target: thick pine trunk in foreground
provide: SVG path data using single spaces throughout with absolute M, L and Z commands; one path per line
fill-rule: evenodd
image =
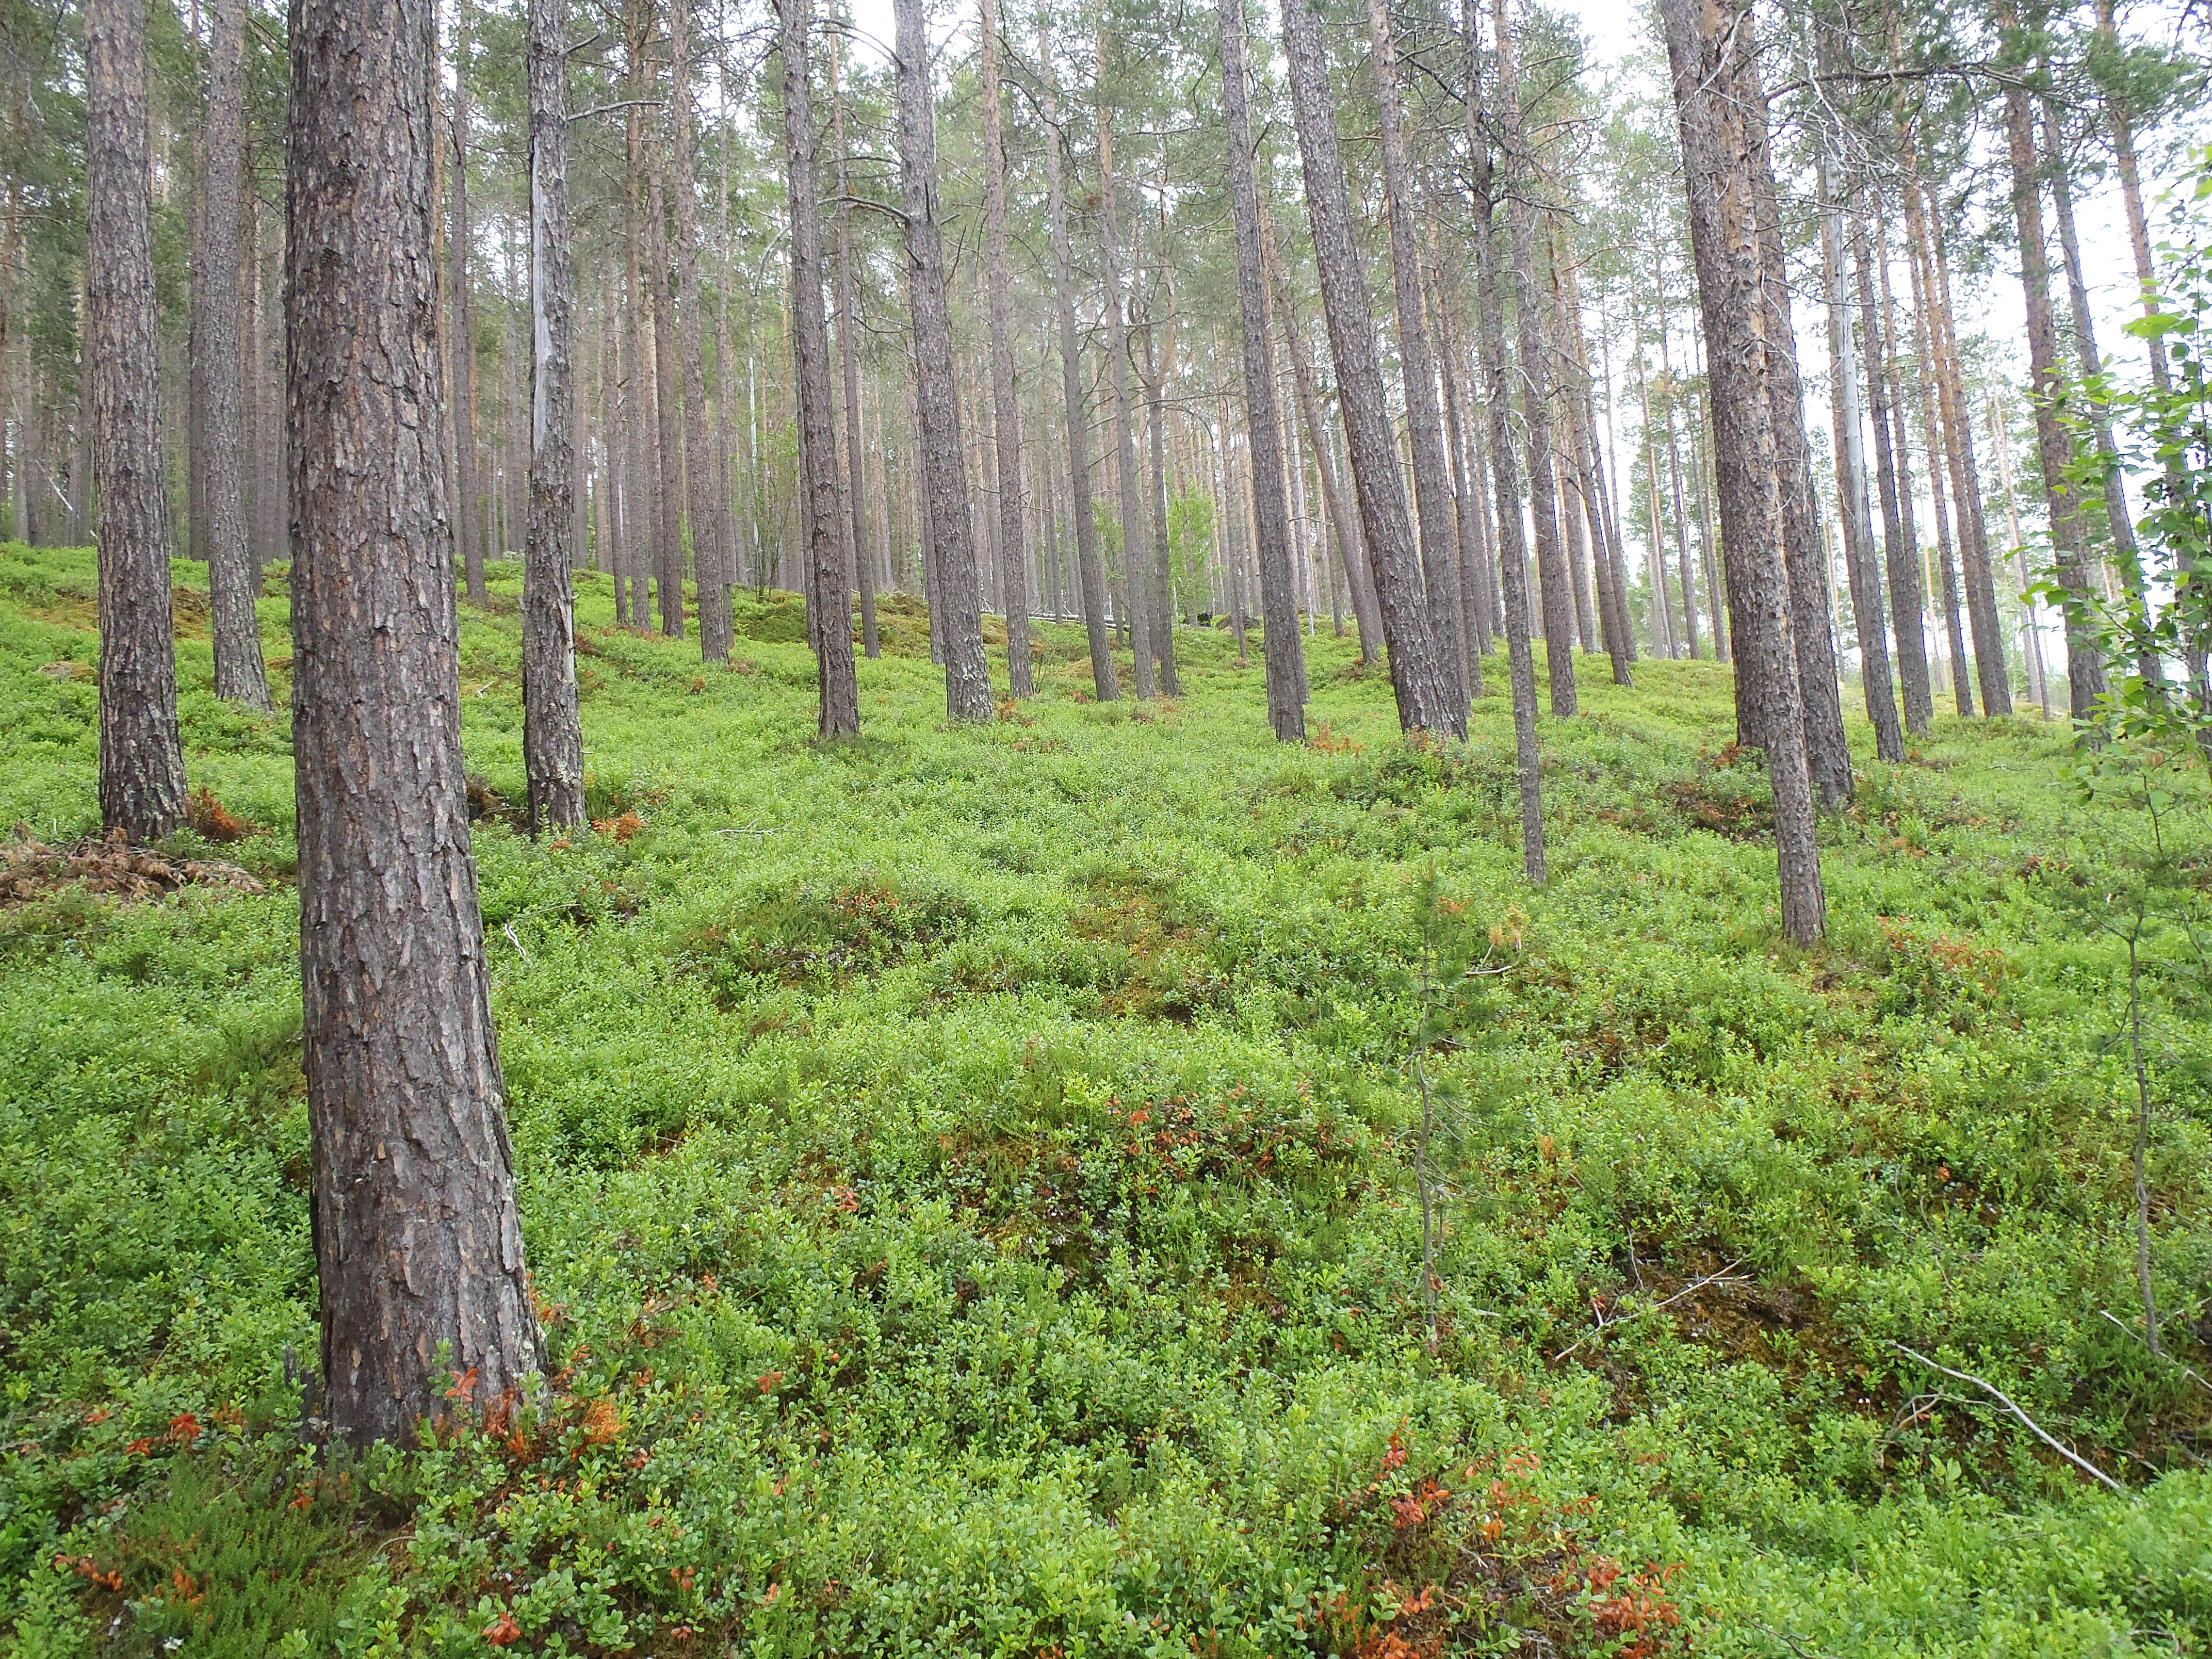
M 295 714 L 305 1034 L 326 1413 L 336 1437 L 355 1444 L 412 1439 L 420 1421 L 447 1408 L 453 1376 L 478 1404 L 514 1396 L 543 1366 L 516 1207 L 460 750 L 456 605 L 446 509 L 433 261 L 432 112 L 437 52 L 430 9 L 399 0 L 294 0 L 290 19 L 291 81 L 286 309 L 293 467 Z
M 1693 252 L 1710 368 L 1723 536 L 1739 554 L 1743 580 L 1735 632 L 1738 661 L 1754 657 L 1753 680 L 1767 693 L 1759 721 L 1774 799 L 1784 929 L 1795 943 L 1809 946 L 1825 933 L 1826 920 L 1788 574 L 1784 561 L 1783 490 L 1798 481 L 1783 478 L 1771 404 L 1782 380 L 1769 360 L 1784 344 L 1769 337 L 1773 325 L 1759 219 L 1764 146 L 1751 90 L 1749 27 L 1725 0 L 1662 0 L 1681 144 Z
M 1403 729 L 1465 737 L 1466 704 L 1459 702 L 1428 623 L 1412 523 L 1382 385 L 1364 267 L 1355 243 L 1321 27 L 1304 0 L 1283 0 L 1285 40 L 1312 230 L 1357 495 L 1372 566 L 1398 710 Z
M 897 0 L 896 9 L 900 154 L 906 241 L 911 284 L 922 482 L 930 501 L 930 521 L 938 568 L 948 712 L 956 720 L 990 720 L 994 708 L 981 632 L 978 577 L 958 426 L 945 263 L 937 209 L 937 165 L 933 109 L 922 0 Z
M 1265 271 L 1252 149 L 1243 0 L 1219 0 L 1218 19 L 1250 459 L 1252 468 L 1269 718 L 1278 740 L 1291 741 L 1304 738 L 1303 644 L 1298 628 Z
M 244 165 L 244 0 L 213 0 L 203 233 L 204 263 L 194 270 L 195 300 L 204 301 L 205 339 L 204 441 L 207 461 L 205 505 L 216 694 L 259 711 L 271 706 L 254 602 L 259 585 L 258 563 L 250 544 L 244 493 L 244 395 L 241 348 L 240 228 Z
M 808 584 L 820 625 L 814 629 L 820 694 L 818 732 L 824 739 L 855 736 L 860 732 L 860 709 L 842 543 L 826 323 L 823 296 L 823 260 L 815 134 L 811 112 L 811 0 L 781 0 L 792 289 L 794 297 L 792 341 L 799 410 L 803 526 L 806 546 Z
M 1041 36 L 1039 62 L 1047 67 L 1039 105 L 1047 132 L 1045 155 L 1068 458 L 1071 508 L 1076 546 L 1078 585 L 1092 667 L 1094 696 L 1101 702 L 1118 700 L 1120 692 L 1105 611 L 1105 583 L 1097 532 L 1088 436 L 1088 416 L 1082 384 L 1073 291 L 1072 249 L 1063 179 L 1062 142 L 1056 92 L 1050 78 L 1048 42 Z
M 574 586 L 576 475 L 572 363 L 574 303 L 567 185 L 566 39 L 568 0 L 531 0 L 528 17 L 530 265 L 532 352 L 529 520 L 526 540 L 523 603 L 524 746 L 529 826 L 533 836 L 542 823 L 570 828 L 586 822 L 582 748 L 574 654 Z
M 166 485 L 158 405 L 158 329 L 153 238 L 146 0 L 91 0 L 86 9 L 88 226 L 84 352 L 88 369 L 98 513 L 100 694 L 99 790 L 103 824 L 140 842 L 155 840 L 179 828 L 185 813 L 185 773 L 179 730 Z

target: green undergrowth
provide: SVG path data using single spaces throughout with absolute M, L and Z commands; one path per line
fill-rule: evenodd
M 860 664 L 863 738 L 819 746 L 797 601 L 740 594 L 736 660 L 615 629 L 607 580 L 581 578 L 580 652 L 592 829 L 532 845 L 512 821 L 522 793 L 515 566 L 494 566 L 490 614 L 464 613 L 462 700 L 495 995 L 532 1268 L 557 1370 L 522 1405 L 455 1396 L 425 1449 L 349 1462 L 301 1443 L 316 1353 L 288 723 L 216 702 L 198 570 L 179 564 L 182 707 L 198 824 L 170 850 L 242 864 L 268 891 L 198 889 L 133 905 L 60 886 L 0 915 L 0 1644 L 24 1655 L 629 1653 L 659 1655 L 2132 1654 L 2206 1651 L 2212 1602 L 2212 1352 L 2209 1028 L 2184 961 L 2146 980 L 2154 1272 L 2167 1357 L 2148 1353 L 2135 1274 L 2126 950 L 2097 920 L 2126 824 L 2078 793 L 2063 733 L 2033 720 L 1938 722 L 1901 767 L 1879 765 L 1860 722 L 1857 802 L 1822 828 L 1831 937 L 1809 954 L 1781 941 L 1764 775 L 1733 737 L 1724 669 L 1639 662 L 1633 690 L 1583 663 L 1583 717 L 1541 722 L 1553 880 L 1522 882 L 1509 711 L 1485 698 L 1468 744 L 1401 742 L 1386 677 L 1327 635 L 1310 641 L 1313 743 L 1268 739 L 1261 672 L 1220 629 L 1180 630 L 1182 697 L 1096 704 L 1079 630 L 1043 629 L 1036 698 L 980 729 L 949 726 L 919 606 L 886 607 L 886 656 Z M 59 844 L 96 828 L 90 555 L 0 549 L 0 822 Z M 1434 1103 L 1435 1340 L 1429 1344 L 1409 1031 L 1449 1005 L 1421 1066 Z M 280 709 L 290 665 L 281 579 L 259 606 Z M 2106 1492 L 2054 1455 L 1990 1389 L 2127 1488 Z M 2167 827 L 2203 835 L 2201 781 Z M 1437 991 L 1431 955 L 1485 969 Z

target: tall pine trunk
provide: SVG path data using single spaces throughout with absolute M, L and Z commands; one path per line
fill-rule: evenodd
M 1391 254 L 1398 328 L 1398 354 L 1411 451 L 1423 581 L 1430 633 L 1462 725 L 1469 696 L 1456 509 L 1448 465 L 1423 294 L 1422 271 L 1398 82 L 1397 52 L 1390 27 L 1389 0 L 1367 0 L 1367 17 L 1377 105 L 1382 190 Z
M 960 441 L 945 264 L 937 210 L 938 188 L 933 103 L 922 0 L 896 0 L 896 58 L 901 171 L 915 340 L 922 482 L 929 500 L 928 522 L 936 555 L 948 712 L 955 720 L 988 721 L 994 712 L 981 632 L 978 580 Z
M 1501 274 L 1504 258 L 1496 230 L 1498 187 L 1480 76 L 1477 0 L 1462 0 L 1467 84 L 1464 105 L 1471 163 L 1470 177 L 1479 313 L 1479 344 L 1497 516 L 1496 554 L 1501 577 L 1501 611 L 1507 639 L 1525 875 L 1531 883 L 1541 885 L 1547 877 L 1541 799 L 1540 757 L 1535 732 L 1536 696 L 1519 485 L 1510 431 L 1511 409 Z
M 1844 234 L 1840 206 L 1828 198 L 1825 167 L 1820 182 L 1820 195 L 1828 204 L 1823 218 L 1822 236 L 1828 307 L 1832 420 L 1835 434 L 1838 493 L 1847 580 L 1859 646 L 1863 698 L 1875 732 L 1878 759 L 1898 764 L 1905 760 L 1904 738 L 1891 671 L 1879 562 L 1875 556 L 1868 496 L 1852 301 L 1847 289 L 1843 252 Z
M 858 735 L 860 712 L 843 550 L 826 323 L 816 137 L 811 109 L 811 0 L 780 0 L 793 305 L 793 346 L 799 411 L 802 507 L 809 586 L 819 623 L 814 631 L 820 698 L 818 732 L 824 739 Z
M 398 0 L 295 0 L 292 7 L 287 307 L 293 470 L 295 718 L 305 1046 L 326 1417 L 343 1442 L 406 1441 L 459 1395 L 495 1411 L 510 1406 L 544 1369 L 525 1261 L 494 1026 L 460 740 L 457 611 L 446 506 L 432 248 L 435 41 L 430 9 Z
M 1051 76 L 1048 40 L 1040 33 L 1039 62 L 1045 68 L 1040 91 L 1040 112 L 1047 131 L 1045 153 L 1068 457 L 1071 510 L 1076 548 L 1077 581 L 1092 667 L 1094 695 L 1100 702 L 1115 701 L 1121 696 L 1106 614 L 1104 575 L 1097 538 L 1088 436 L 1089 419 L 1082 383 L 1073 288 L 1072 246 L 1063 175 L 1064 133 L 1060 121 L 1056 90 Z
M 270 702 L 255 604 L 260 580 L 246 515 L 240 228 L 246 154 L 244 128 L 244 0 L 212 0 L 209 111 L 205 144 L 206 179 L 202 227 L 205 261 L 194 273 L 195 300 L 204 301 L 206 360 L 201 418 L 207 462 L 204 498 L 216 694 L 252 708 L 267 711 Z
M 1749 663 L 1766 699 L 1759 716 L 1775 805 L 1783 929 L 1794 944 L 1809 947 L 1825 933 L 1826 921 L 1789 575 L 1785 562 L 1783 491 L 1797 482 L 1784 477 L 1772 404 L 1784 378 L 1768 360 L 1788 343 L 1774 338 L 1759 198 L 1766 186 L 1762 103 L 1755 95 L 1748 27 L 1724 0 L 1662 0 L 1711 380 L 1723 535 L 1741 555 L 1742 582 L 1735 632 L 1736 659 Z
M 2076 722 L 2089 720 L 2106 687 L 2104 661 L 2097 639 L 2086 568 L 2087 537 L 2081 508 L 2068 476 L 2075 458 L 2072 437 L 2058 410 L 2064 380 L 2052 301 L 2029 96 L 2024 87 L 2010 85 L 2003 97 L 2013 213 L 2019 246 L 2031 368 L 2030 397 L 2034 410 L 2052 550 L 2058 582 L 2066 594 L 2063 614 L 2067 642 L 2070 714 Z M 2018 32 L 2012 6 L 2007 3 L 1999 15 L 2008 36 Z
M 1101 232 L 1109 380 L 1113 403 L 1113 435 L 1121 527 L 1125 609 L 1132 653 L 1134 696 L 1142 700 L 1157 696 L 1149 584 L 1145 578 L 1144 524 L 1129 387 L 1129 368 L 1111 120 L 1103 86 L 1106 59 L 1106 36 L 1103 29 L 1098 39 L 1097 118 L 1099 128 Z
M 1014 331 L 1008 293 L 1007 252 L 1009 238 L 1000 88 L 999 21 L 996 0 L 982 0 L 986 266 L 990 327 L 989 366 L 999 484 L 998 506 L 1001 599 L 1006 615 L 1011 695 L 1018 699 L 1034 693 L 1020 436 L 1021 427 L 1013 355 Z
M 158 402 L 158 323 L 153 235 L 147 0 L 88 0 L 86 14 L 88 218 L 84 350 L 88 373 L 98 506 L 99 793 L 104 826 L 149 842 L 177 830 L 185 818 L 185 778 L 177 703 L 167 504 Z
M 447 295 L 451 321 L 450 374 L 453 393 L 453 465 L 458 497 L 453 522 L 461 553 L 469 602 L 481 609 L 485 604 L 484 543 L 474 410 L 474 355 L 471 307 L 471 262 L 473 236 L 467 191 L 471 137 L 469 16 L 468 0 L 457 0 L 453 104 L 449 129 L 452 145 L 452 194 Z
M 1253 475 L 1268 707 L 1271 726 L 1280 742 L 1304 738 L 1303 642 L 1299 635 L 1284 477 L 1282 435 L 1277 398 L 1250 119 L 1243 0 L 1218 0 L 1218 23 L 1249 449 Z
M 1355 487 L 1373 570 L 1398 711 L 1403 729 L 1465 737 L 1467 713 L 1428 624 L 1413 532 L 1378 362 L 1367 282 L 1354 239 L 1322 33 L 1306 0 L 1283 0 L 1285 42 L 1310 222 Z
M 727 661 L 735 633 L 728 573 L 721 560 L 715 527 L 715 481 L 709 446 L 703 358 L 703 297 L 699 274 L 700 228 L 698 212 L 692 58 L 696 44 L 693 26 L 691 0 L 673 0 L 671 21 L 676 246 L 674 280 L 684 398 L 684 507 L 693 552 L 702 659 L 710 662 Z
M 1492 0 L 1500 146 L 1506 161 L 1507 210 L 1511 244 L 1518 340 L 1517 368 L 1527 447 L 1530 505 L 1546 642 L 1550 712 L 1555 717 L 1577 714 L 1578 699 L 1572 653 L 1573 607 L 1556 512 L 1557 486 L 1552 448 L 1550 373 L 1545 313 L 1537 276 L 1534 210 L 1528 198 L 1535 185 L 1535 170 L 1528 156 L 1506 0 Z
M 542 823 L 570 828 L 586 822 L 582 748 L 574 654 L 574 584 L 576 477 L 572 354 L 575 305 L 567 186 L 567 0 L 531 0 L 528 16 L 530 266 L 532 355 L 529 497 L 522 601 L 523 739 L 529 827 L 533 836 Z

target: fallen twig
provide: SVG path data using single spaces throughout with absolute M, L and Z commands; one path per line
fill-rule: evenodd
M 2196 1370 L 2171 1356 L 2157 1350 L 2150 1350 L 2154 1357 L 2172 1364 L 2187 1376 L 2209 1392 L 2212 1392 L 2212 1384 Z M 2142 1334 L 2107 1310 L 2100 1309 L 2100 1315 L 2148 1350 L 2149 1346 Z
M 514 922 L 511 919 L 503 925 L 503 932 L 520 956 L 526 961 L 529 959 L 529 953 L 523 945 Z
M 1561 1361 L 1594 1337 L 1609 1329 L 1659 1311 L 1703 1288 L 1714 1284 L 1735 1284 L 1747 1282 L 1730 1276 L 1741 1263 L 1740 1260 L 1716 1272 L 1700 1278 L 1658 1303 L 1635 1311 L 1608 1323 L 1602 1321 L 1597 1328 L 1553 1357 L 1553 1364 Z
M 1954 1380 L 1970 1384 L 1984 1391 L 2046 1444 L 2085 1473 L 2122 1496 L 2132 1496 L 2128 1488 L 2069 1448 L 2039 1425 L 2006 1394 L 1979 1376 L 1946 1366 L 1906 1346 L 1892 1341 L 1887 1346 Z

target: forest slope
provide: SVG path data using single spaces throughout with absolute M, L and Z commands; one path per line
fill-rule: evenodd
M 458 1383 L 435 1449 L 337 1471 L 297 1449 L 314 1328 L 286 722 L 215 701 L 201 569 L 178 565 L 185 733 L 201 828 L 172 852 L 241 864 L 267 890 L 210 883 L 131 903 L 11 861 L 0 945 L 0 1619 L 20 1653 L 434 1652 L 1402 1654 L 1454 1650 L 1825 1655 L 2170 1652 L 2212 1642 L 2212 1395 L 2143 1348 L 2134 1263 L 2127 951 L 2094 915 L 2130 823 L 2079 795 L 2061 729 L 1942 720 L 1903 767 L 1877 766 L 1861 723 L 1859 804 L 1822 830 L 1832 932 L 1814 957 L 1780 945 L 1762 776 L 1734 751 L 1724 669 L 1646 661 L 1632 692 L 1583 677 L 1584 718 L 1544 725 L 1553 882 L 1520 881 L 1509 713 L 1493 695 L 1466 746 L 1402 743 L 1385 680 L 1328 638 L 1311 641 L 1313 745 L 1271 741 L 1260 681 L 1224 633 L 1178 635 L 1187 696 L 1170 705 L 1091 704 L 1080 630 L 1046 628 L 1036 701 L 981 729 L 948 728 L 920 612 L 891 609 L 885 658 L 861 664 L 863 740 L 812 745 L 812 667 L 795 598 L 740 599 L 736 667 L 613 629 L 607 579 L 579 581 L 592 833 L 534 847 L 501 817 L 521 791 L 515 566 L 495 566 L 489 615 L 463 611 L 465 738 L 484 791 L 477 844 L 529 1252 L 558 1370 L 543 1407 L 515 1412 Z M 95 824 L 91 556 L 0 550 L 0 823 L 64 846 Z M 2212 1036 L 2177 976 L 2151 979 L 2157 1285 L 2179 1359 L 2209 1375 L 2212 1119 L 2197 1063 Z M 1438 1342 L 1426 1337 L 1412 1032 L 1430 1010 Z M 1899 1344 L 1983 1380 L 2130 1490 L 2102 1491 L 1980 1394 L 1904 1356 Z M 282 574 L 259 607 L 280 708 L 289 688 Z M 1499 972 L 1433 988 L 1423 963 L 1465 958 Z

